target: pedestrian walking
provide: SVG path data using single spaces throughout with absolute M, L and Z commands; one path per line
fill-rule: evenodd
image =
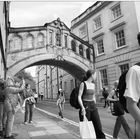
M 83 121 L 83 116 L 86 115 L 86 116 L 88 120 L 88 121 L 92 121 L 93 124 L 95 129 L 96 137 L 98 139 L 105 139 L 105 135 L 102 130 L 102 125 L 100 119 L 100 118 L 97 107 L 96 106 L 95 93 L 96 95 L 95 91 L 95 88 L 96 74 L 95 70 L 88 70 L 86 73 L 86 81 L 84 81 L 86 86 L 86 92 L 82 92 L 84 91 L 84 83 L 82 82 L 80 86 L 79 91 L 78 99 L 81 109 L 80 107 L 79 116 L 80 121 Z
M 3 120 L 4 128 L 4 138 L 10 139 L 8 138 L 14 138 L 14 135 L 12 135 L 12 131 L 14 120 L 15 113 L 16 111 L 16 107 L 18 103 L 18 96 L 19 92 L 20 94 L 24 93 L 22 92 L 24 89 L 25 82 L 23 79 L 22 84 L 22 85 L 19 89 L 16 85 L 15 87 L 15 84 L 12 78 L 8 78 L 6 81 L 6 83 L 4 89 L 5 98 L 4 105 L 4 116 Z
M 23 97 L 24 99 L 25 112 L 24 117 L 24 124 L 27 124 L 29 121 L 29 123 L 33 123 L 32 119 L 33 117 L 33 110 L 35 102 L 33 91 L 31 89 L 30 84 L 26 84 Z
M 106 104 L 109 108 L 109 100 L 108 102 L 107 98 L 109 94 L 105 87 L 103 87 L 102 96 L 104 97 L 105 103 L 104 104 L 104 109 L 106 106 Z
M 44 96 L 43 92 L 42 91 L 40 95 L 41 99 L 42 101 L 44 97 Z
M 139 134 L 140 126 L 140 108 L 139 104 L 140 100 L 140 66 L 136 65 L 135 65 L 133 66 L 129 69 L 129 70 L 126 75 L 126 89 L 124 95 L 126 98 L 126 100 L 127 108 L 132 117 L 135 119 L 136 123 L 135 126 L 136 124 L 135 133 L 135 138 L 140 139 L 140 132 Z
M 3 118 L 4 104 L 5 96 L 3 91 L 4 89 L 4 80 L 2 79 L 0 79 L 0 137 L 4 136 L 3 135 Z
M 121 128 L 121 126 L 123 126 L 123 130 L 124 128 L 126 134 L 128 137 L 129 138 L 133 138 L 133 134 L 128 124 L 125 119 L 124 115 L 124 111 L 122 107 L 123 106 L 118 106 L 120 107 L 116 108 L 116 110 L 117 108 L 116 113 L 118 109 L 118 112 L 122 112 L 118 114 L 116 114 L 116 120 L 113 132 L 113 138 L 116 138 L 114 139 L 118 138 L 118 135 Z M 118 101 L 119 101 L 118 90 L 117 91 L 118 81 L 116 81 L 114 82 L 114 86 L 113 88 L 107 99 L 110 101 L 110 108 L 114 111 L 113 109 L 115 109 L 114 107 L 114 103 Z
M 58 94 L 57 105 L 59 109 L 59 114 L 58 112 L 59 116 L 61 116 L 62 119 L 63 117 L 63 113 L 65 100 L 64 91 L 61 89 L 59 89 Z
M 34 92 L 34 97 L 37 104 L 38 98 L 38 94 L 34 89 L 33 94 Z

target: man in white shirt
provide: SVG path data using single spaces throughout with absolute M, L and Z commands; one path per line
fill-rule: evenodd
M 137 104 L 139 102 L 140 96 L 140 63 L 137 63 L 137 64 L 131 67 L 128 72 L 126 76 L 126 89 L 124 94 L 125 98 L 126 96 L 127 108 L 129 112 L 136 121 L 136 131 L 135 138 L 140 139 L 140 132 L 139 134 L 140 126 L 140 109 Z M 138 40 L 140 46 L 140 32 L 137 37 L 138 37 Z

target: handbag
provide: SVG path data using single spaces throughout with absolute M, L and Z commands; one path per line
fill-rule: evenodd
M 91 138 L 96 139 L 96 136 L 94 127 L 92 121 L 88 121 L 86 117 L 87 116 L 84 116 L 84 120 L 81 122 L 79 122 L 80 135 L 82 139 L 86 139 L 87 137 L 87 139 Z
M 110 107 L 112 115 L 117 116 L 125 115 L 124 114 L 124 110 L 120 102 L 118 101 L 113 101 L 112 103 L 111 101 Z
M 110 107 L 112 115 L 117 116 L 125 115 L 124 114 L 124 109 L 121 104 L 119 100 L 111 102 Z M 116 90 L 114 89 L 116 97 L 119 99 L 119 97 L 118 90 Z M 114 97 L 115 96 L 111 97 L 114 98 Z

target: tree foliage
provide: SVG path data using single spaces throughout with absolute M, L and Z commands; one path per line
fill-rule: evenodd
M 35 82 L 33 78 L 30 73 L 29 73 L 24 70 L 23 70 L 19 72 L 14 76 L 15 81 L 21 82 L 20 81 L 23 79 L 21 78 L 25 79 L 25 83 L 26 83 L 30 84 L 32 89 L 35 89 Z
M 19 72 L 14 76 L 20 79 L 25 78 L 23 79 L 27 79 L 31 81 L 34 81 L 33 78 L 30 73 L 26 72 L 24 71 L 26 70 L 23 70 Z

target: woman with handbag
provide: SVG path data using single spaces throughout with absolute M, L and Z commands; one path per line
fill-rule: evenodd
M 24 97 L 22 97 L 26 100 L 24 101 L 25 103 L 25 109 L 24 120 L 24 124 L 27 124 L 29 121 L 29 123 L 33 123 L 32 120 L 33 114 L 33 110 L 35 102 L 33 91 L 31 89 L 30 84 L 26 84 L 24 92 Z
M 64 92 L 61 88 L 60 90 L 59 88 L 58 95 L 57 105 L 59 109 L 59 114 L 58 112 L 59 116 L 61 116 L 62 119 L 63 117 L 63 113 L 65 100 Z
M 86 78 L 87 80 L 81 83 L 79 90 L 78 100 L 81 108 L 80 107 L 79 116 L 80 121 L 83 121 L 85 115 L 88 121 L 92 121 L 93 125 L 95 129 L 96 137 L 98 139 L 105 139 L 105 135 L 102 130 L 102 127 L 100 119 L 98 112 L 98 110 L 96 106 L 95 92 L 95 88 L 96 72 L 93 70 L 88 70 L 86 73 Z M 85 88 L 87 89 L 84 89 Z
M 110 94 L 109 95 L 107 99 L 108 100 L 110 101 L 110 107 L 112 115 L 116 116 L 116 120 L 113 133 L 113 138 L 115 138 L 115 140 L 118 136 L 119 130 L 120 132 L 121 125 L 122 125 L 125 131 L 127 136 L 129 137 L 127 138 L 133 138 L 133 134 L 129 127 L 127 122 L 126 121 L 124 117 L 124 110 L 119 101 L 119 96 L 117 88 L 118 84 L 118 81 L 115 81 L 114 83 L 114 87 Z

